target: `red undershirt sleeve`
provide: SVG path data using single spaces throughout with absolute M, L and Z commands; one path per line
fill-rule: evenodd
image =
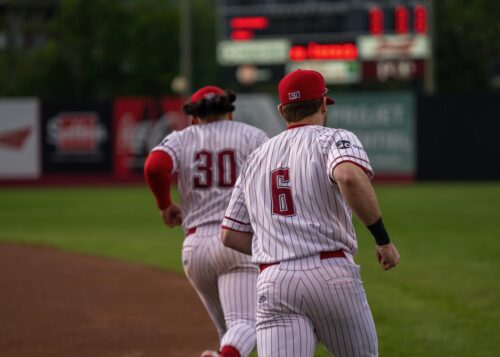
M 147 183 L 156 200 L 158 208 L 162 210 L 171 205 L 170 189 L 171 185 L 171 181 L 170 177 L 173 169 L 173 162 L 170 155 L 163 151 L 156 150 L 156 151 L 151 152 L 146 160 L 144 167 L 144 172 Z

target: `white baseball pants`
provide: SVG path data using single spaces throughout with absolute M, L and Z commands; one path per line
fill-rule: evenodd
M 250 261 L 251 257 L 237 252 L 222 245 L 220 234 L 220 224 L 215 227 L 205 227 L 197 228 L 196 232 L 186 237 L 183 245 L 182 256 L 183 265 L 186 276 L 198 294 L 216 327 L 220 340 L 220 346 L 230 345 L 237 349 L 243 357 L 248 356 L 255 347 L 256 343 L 255 321 L 256 311 L 256 283 L 259 269 Z
M 257 290 L 258 297 L 257 310 L 257 345 L 259 357 L 294 356 L 301 357 L 314 356 L 317 340 L 321 341 L 335 357 L 366 356 L 378 356 L 378 343 L 373 319 L 359 273 L 359 267 L 349 258 L 333 258 L 320 260 L 319 255 L 290 261 L 271 266 L 263 270 L 258 277 Z

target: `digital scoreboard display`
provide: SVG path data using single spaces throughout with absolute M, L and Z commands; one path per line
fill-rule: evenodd
M 395 72 L 394 79 L 414 79 L 421 76 L 423 61 L 430 56 L 430 44 L 427 36 L 429 17 L 427 0 L 413 1 L 371 0 L 290 1 L 276 0 L 220 0 L 218 10 L 219 21 L 218 26 L 218 62 L 225 66 L 250 65 L 274 65 L 283 64 L 285 71 L 297 67 L 297 62 L 309 68 L 335 68 L 331 82 L 336 82 L 349 83 L 345 78 L 351 78 L 353 82 L 363 80 L 361 73 L 377 76 L 377 67 L 384 69 L 383 80 L 392 79 L 387 74 L 387 68 L 392 68 L 391 73 Z M 395 73 L 404 68 L 404 73 Z M 353 74 L 345 71 L 360 71 Z M 362 68 L 366 65 L 369 70 Z
M 220 25 L 220 39 L 244 40 L 275 37 L 284 37 L 294 41 L 321 40 L 331 38 L 349 40 L 354 40 L 357 35 L 363 34 L 426 33 L 427 29 L 427 14 L 426 1 L 413 2 L 405 1 L 398 5 L 394 5 L 394 1 L 293 1 L 237 1 L 228 0 L 220 1 L 219 14 L 221 18 Z

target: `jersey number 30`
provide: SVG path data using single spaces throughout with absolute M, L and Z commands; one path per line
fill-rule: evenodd
M 295 216 L 295 210 L 292 193 L 292 188 L 289 186 L 290 182 L 289 168 L 280 168 L 271 172 L 271 182 L 272 204 L 272 213 L 275 214 L 285 216 Z
M 232 150 L 225 150 L 215 153 L 204 150 L 195 153 L 195 171 L 193 179 L 193 186 L 197 189 L 208 189 L 212 187 L 214 178 L 214 171 L 217 171 L 216 183 L 217 187 L 224 188 L 232 188 L 236 181 L 236 165 L 235 152 Z

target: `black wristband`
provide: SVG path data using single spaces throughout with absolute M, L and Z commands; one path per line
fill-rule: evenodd
M 375 240 L 377 245 L 382 246 L 380 245 L 385 245 L 390 243 L 388 232 L 387 232 L 383 223 L 382 217 L 380 217 L 374 224 L 367 226 L 367 227 L 373 236 Z

